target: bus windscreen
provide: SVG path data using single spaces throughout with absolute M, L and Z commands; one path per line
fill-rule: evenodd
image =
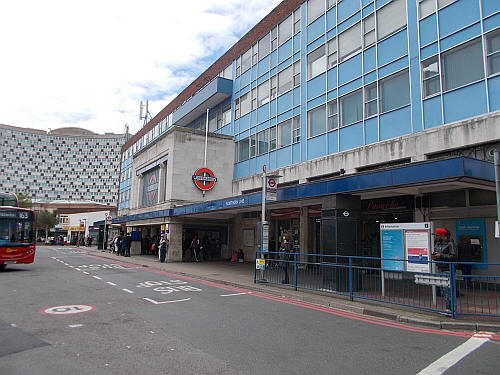
M 12 247 L 17 246 L 23 246 L 33 244 L 35 240 L 33 213 L 29 211 L 7 210 L 2 210 L 0 213 L 0 246 L 8 246 Z

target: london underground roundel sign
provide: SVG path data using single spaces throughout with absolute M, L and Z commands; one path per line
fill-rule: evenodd
M 200 168 L 195 171 L 192 177 L 194 183 L 200 190 L 205 191 L 210 190 L 214 186 L 217 181 L 217 179 L 214 174 L 213 171 L 208 168 Z

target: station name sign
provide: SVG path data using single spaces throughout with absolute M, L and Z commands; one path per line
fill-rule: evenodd
M 194 183 L 200 190 L 205 191 L 212 189 L 217 181 L 217 179 L 214 174 L 213 171 L 208 168 L 198 168 L 192 176 L 192 179 Z

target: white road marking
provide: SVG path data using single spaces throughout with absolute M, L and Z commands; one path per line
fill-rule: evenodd
M 82 324 L 76 324 L 72 325 L 68 325 L 68 327 L 72 328 L 76 328 L 81 327 L 84 325 Z
M 93 276 L 93 278 L 100 280 L 102 280 L 102 278 L 98 276 Z
M 126 288 L 122 289 L 123 291 L 133 294 L 134 292 L 128 289 L 124 289 Z
M 114 286 L 118 285 L 112 282 L 107 282 L 107 284 Z
M 76 269 L 75 270 L 80 271 L 82 270 L 78 268 L 74 268 Z
M 85 271 L 83 271 L 84 274 L 89 275 L 89 273 Z
M 253 292 L 243 292 L 241 293 L 235 293 L 233 294 L 219 295 L 223 297 L 236 296 L 250 294 Z
M 161 301 L 161 302 L 148 298 L 143 298 L 143 299 L 148 301 L 154 304 L 163 304 L 179 302 L 188 301 L 192 299 L 190 298 L 188 298 L 179 300 L 165 301 Z
M 476 334 L 464 343 L 440 358 L 418 373 L 417 375 L 437 375 L 442 374 L 461 360 L 471 353 L 476 350 L 484 344 L 490 340 L 490 334 L 478 333 L 480 334 Z

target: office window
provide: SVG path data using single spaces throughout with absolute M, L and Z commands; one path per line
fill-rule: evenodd
M 282 44 L 292 37 L 292 15 L 288 16 L 284 21 L 279 24 L 278 29 L 278 40 L 280 46 Z
M 250 68 L 252 64 L 252 59 L 251 61 L 252 56 L 252 52 L 251 49 L 249 49 L 242 55 L 241 60 L 241 70 L 242 74 L 244 72 Z
M 223 108 L 222 117 L 222 127 L 231 123 L 231 105 L 229 104 Z
M 324 133 L 326 130 L 326 120 L 325 105 L 316 108 L 308 112 L 308 136 L 311 137 Z
M 238 151 L 239 157 L 238 161 L 243 161 L 249 159 L 249 138 L 247 138 L 245 139 L 240 141 L 239 144 Z
M 269 102 L 269 80 L 268 80 L 263 83 L 257 87 L 257 96 L 258 106 L 260 106 L 268 102 Z
M 323 45 L 318 48 L 307 55 L 307 79 L 311 79 L 321 74 L 325 71 L 326 67 L 325 60 L 325 45 Z
M 438 0 L 438 9 L 440 9 L 456 1 L 457 0 Z
M 325 13 L 325 0 L 308 0 L 307 5 L 307 23 L 309 24 L 313 21 L 320 16 Z
M 361 121 L 363 118 L 363 98 L 362 91 L 361 89 L 340 98 L 340 105 L 341 117 L 340 115 L 341 122 L 341 126 L 346 126 L 353 123 Z
M 331 101 L 328 104 L 328 120 L 327 127 L 328 125 L 328 130 L 332 130 L 338 128 L 338 108 L 337 101 L 336 99 Z
M 338 38 L 339 44 L 339 53 L 340 61 L 343 61 L 351 57 L 361 50 L 361 23 L 358 23 L 353 26 L 340 34 L 339 34 Z
M 270 98 L 271 100 L 276 98 L 277 94 L 277 77 L 276 75 L 270 78 Z
M 278 127 L 274 126 L 269 129 L 270 144 L 269 142 L 270 150 L 275 150 L 277 147 L 277 128 Z
M 440 78 L 439 67 L 438 56 L 434 56 L 422 62 L 423 91 L 424 98 L 428 97 L 440 92 Z
M 434 0 L 420 0 L 419 5 L 419 18 L 421 19 L 426 17 L 432 14 L 436 11 L 436 1 Z
M 250 112 L 251 110 L 251 100 L 250 93 L 246 93 L 248 94 L 243 95 L 239 98 L 240 110 L 241 116 L 243 116 Z
M 252 46 L 252 65 L 256 65 L 259 60 L 258 45 L 257 43 Z
M 266 154 L 269 150 L 269 134 L 268 130 L 264 130 L 266 131 L 259 132 L 257 135 L 257 141 L 258 155 Z
M 446 91 L 477 81 L 484 78 L 483 59 L 483 51 L 480 37 L 474 41 L 458 47 L 452 50 L 447 52 L 442 55 L 443 89 Z
M 269 33 L 267 34 L 259 40 L 258 44 L 258 48 L 260 60 L 266 56 L 270 53 L 270 35 Z
M 278 74 L 278 96 L 284 93 L 292 88 L 293 70 L 293 66 L 289 66 L 289 67 L 285 69 Z
M 283 147 L 291 144 L 292 128 L 291 129 L 292 123 L 291 119 L 286 121 L 280 124 L 278 124 L 278 131 L 279 143 L 278 147 Z
M 364 88 L 365 92 L 365 118 L 367 118 L 376 115 L 378 110 L 377 101 L 377 87 L 376 83 L 372 83 Z
M 223 70 L 222 75 L 223 78 L 232 79 L 232 65 L 229 65 Z
M 327 60 L 327 69 L 329 69 L 337 65 L 337 40 L 338 39 L 334 38 L 327 42 L 327 50 L 328 55 Z
M 300 61 L 298 61 L 294 63 L 293 68 L 294 73 L 293 80 L 293 86 L 295 87 L 300 85 Z
M 235 68 L 235 76 L 238 77 L 240 76 L 241 72 L 241 57 L 239 57 L 236 59 Z
M 380 81 L 380 109 L 382 113 L 408 105 L 410 101 L 409 78 L 407 69 L 403 72 L 395 74 Z
M 292 120 L 292 141 L 293 143 L 297 143 L 300 142 L 301 134 L 301 128 L 300 119 L 300 115 L 295 117 Z
M 500 32 L 494 32 L 496 33 L 491 33 L 486 36 L 487 42 L 487 53 L 488 71 L 488 75 L 492 75 L 500 72 Z
M 406 0 L 394 0 L 381 8 L 377 10 L 377 36 L 379 40 L 401 29 L 406 26 Z
M 375 43 L 375 18 L 374 14 L 372 14 L 367 17 L 363 19 L 363 43 L 365 49 Z
M 249 156 L 251 157 L 255 157 L 256 155 L 256 148 L 257 144 L 256 143 L 256 135 L 253 135 L 249 137 L 250 141 L 249 148 Z
M 327 8 L 329 9 L 337 4 L 337 0 L 327 0 Z
M 277 37 L 277 27 L 276 27 L 271 30 L 271 51 L 273 51 L 276 49 L 277 49 L 278 42 Z
M 294 16 L 294 27 L 293 25 L 294 30 L 293 31 L 294 35 L 300 31 L 301 29 L 301 11 L 300 6 L 299 8 L 295 10 L 293 14 Z
M 251 92 L 251 110 L 255 110 L 257 107 L 257 91 L 256 89 L 252 89 Z

